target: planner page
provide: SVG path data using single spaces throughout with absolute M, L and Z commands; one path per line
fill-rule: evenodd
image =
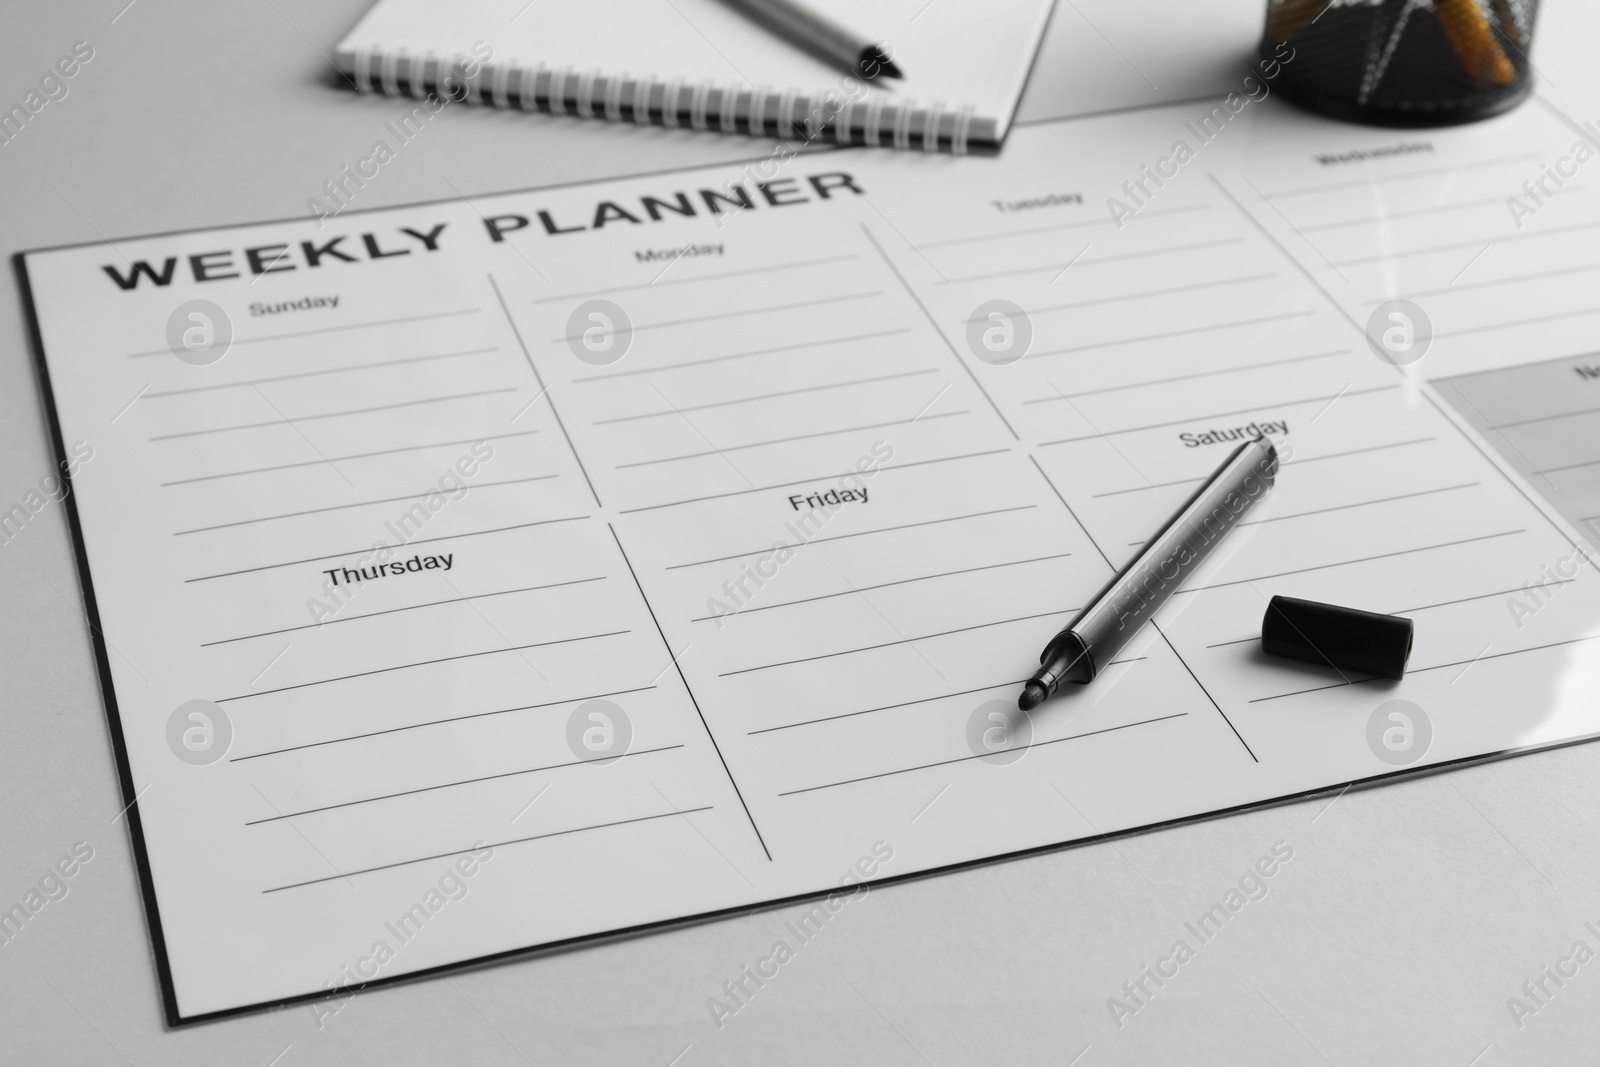
M 1576 135 L 1538 105 L 1476 128 L 1405 135 L 1322 122 L 1262 104 L 1228 118 L 1193 104 L 1017 130 L 999 160 L 842 151 L 695 171 L 46 250 L 22 257 L 80 550 L 82 579 L 171 1022 L 349 992 L 451 966 L 803 897 L 817 929 L 879 882 L 1592 736 L 1600 730 L 1600 578 L 1579 527 L 1597 452 L 1573 426 L 1595 419 L 1584 255 L 1544 238 L 1600 219 L 1592 194 L 1564 191 L 1519 230 L 1502 202 Z M 1044 646 L 1239 443 L 1264 435 L 1283 458 L 1274 488 L 1095 680 L 1021 714 L 1015 700 Z M 1283 594 L 1407 616 L 1416 624 L 1409 673 L 1398 682 L 1263 655 L 1258 635 L 1268 597 Z

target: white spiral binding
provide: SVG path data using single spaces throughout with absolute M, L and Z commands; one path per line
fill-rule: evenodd
M 863 143 L 874 148 L 880 144 L 880 136 L 882 129 L 882 114 L 886 101 L 881 97 L 874 97 L 869 101 L 863 127 Z
M 805 97 L 806 109 L 806 116 L 804 124 L 805 138 L 808 143 L 819 138 L 828 126 L 828 118 L 824 115 L 825 105 L 825 96 L 822 101 L 814 100 L 809 94 Z
M 952 155 L 968 155 L 968 137 L 973 111 L 972 106 L 965 106 L 959 110 L 956 116 L 951 147 Z
M 593 68 L 580 74 L 578 81 L 576 93 L 576 112 L 579 118 L 589 119 L 593 117 L 594 84 L 599 72 Z
M 372 93 L 371 76 L 371 63 L 375 50 L 371 46 L 355 49 L 353 69 L 355 87 L 359 93 L 368 94 Z
M 937 151 L 939 143 L 940 120 L 944 107 L 941 102 L 935 101 L 930 107 L 925 118 L 923 130 L 923 150 L 928 153 Z
M 605 114 L 607 121 L 615 123 L 622 121 L 621 100 L 628 76 L 626 71 L 616 75 L 607 77 L 605 100 Z
M 566 82 L 571 72 L 571 67 L 552 72 L 548 96 L 548 105 L 551 115 L 561 116 L 566 114 L 565 93 Z
M 518 100 L 520 108 L 525 112 L 535 111 L 537 107 L 537 82 L 540 68 L 537 64 L 522 67 L 520 76 L 518 92 Z
M 647 75 L 636 84 L 633 102 L 633 119 L 636 124 L 641 126 L 650 124 L 650 112 L 651 102 L 656 82 L 655 76 Z
M 696 84 L 691 100 L 691 126 L 694 130 L 703 132 L 709 128 L 707 114 L 712 84 L 708 81 L 702 81 Z
M 797 92 L 791 88 L 781 93 L 774 135 L 785 140 L 792 139 L 794 134 L 793 127 L 793 109 Z
M 753 90 L 750 101 L 749 132 L 752 136 L 763 136 L 765 129 L 765 112 L 767 99 L 769 92 L 764 85 Z
M 916 101 L 911 99 L 903 101 L 896 113 L 893 126 L 893 147 L 897 150 L 908 150 L 910 146 L 910 125 L 915 111 Z
M 581 118 L 594 118 L 597 103 L 608 122 L 622 122 L 624 101 L 630 102 L 634 124 L 680 127 L 683 91 L 689 88 L 688 126 L 704 132 L 715 124 L 722 133 L 737 133 L 741 86 L 718 87 L 708 80 L 686 85 L 682 78 L 664 82 L 649 74 L 634 80 L 629 94 L 629 74 L 603 75 L 599 70 L 548 69 L 541 63 L 525 66 L 509 63 L 488 69 L 482 63 L 473 77 L 460 77 L 464 102 L 482 103 L 486 76 L 489 100 L 496 108 L 509 109 L 513 82 L 521 111 L 538 111 L 542 103 L 552 115 L 567 115 L 566 89 L 570 78 L 577 77 L 574 112 Z M 886 98 L 869 95 L 859 125 L 860 143 L 877 148 L 887 140 L 896 151 L 912 148 L 912 126 L 919 125 L 923 152 L 940 151 L 945 118 L 951 123 L 948 151 L 953 155 L 969 155 L 973 107 L 948 108 L 935 100 L 919 115 L 915 99 L 896 100 L 885 122 Z M 367 46 L 354 51 L 352 81 L 361 94 L 379 92 L 395 98 L 404 92 L 421 100 L 430 92 L 445 95 L 445 79 L 467 65 L 468 58 L 458 54 L 450 64 L 430 50 L 417 56 L 402 48 L 383 49 Z M 825 139 L 830 126 L 835 144 L 854 143 L 859 100 L 845 98 L 832 118 L 813 110 L 807 112 L 805 139 Z M 792 87 L 778 95 L 771 134 L 785 140 L 795 138 L 795 109 L 802 95 Z M 746 117 L 750 136 L 766 136 L 771 88 L 759 85 L 748 90 Z M 652 115 L 652 101 L 658 86 L 662 95 L 659 115 Z M 712 92 L 717 94 L 715 119 L 710 116 Z M 596 96 L 596 80 L 604 78 L 603 96 Z
M 407 79 L 407 86 L 413 99 L 424 100 L 429 93 L 427 80 L 429 62 L 434 59 L 434 54 L 430 49 L 419 59 L 413 56 L 408 70 Z
M 380 68 L 381 88 L 384 95 L 391 97 L 397 96 L 399 92 L 398 77 L 398 68 L 400 59 L 405 55 L 405 48 L 394 48 L 385 52 L 382 58 Z
M 507 89 L 507 84 L 510 73 L 510 64 L 504 64 L 495 66 L 491 79 L 491 99 L 495 107 L 502 109 L 508 109 L 510 105 Z
M 676 128 L 679 124 L 679 100 L 683 86 L 681 79 L 674 79 L 663 86 L 662 125 L 671 128 Z

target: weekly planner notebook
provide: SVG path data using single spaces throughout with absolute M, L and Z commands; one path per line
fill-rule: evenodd
M 1404 135 L 1324 123 L 1263 106 L 1208 141 L 1189 132 L 1198 104 L 1019 129 L 998 161 L 854 151 L 800 156 L 773 174 L 723 167 L 381 210 L 49 249 L 20 256 L 64 461 L 82 576 L 170 1019 L 175 1023 L 369 985 L 530 950 L 804 897 L 826 917 L 873 883 L 1590 736 L 1600 732 L 1600 579 L 1582 542 L 1600 509 L 1600 367 L 1590 353 L 1600 255 L 1575 235 L 1600 226 L 1596 193 L 1562 191 L 1516 228 L 1503 199 L 1578 137 L 1538 103 L 1481 127 Z M 1242 437 L 1269 434 L 1285 458 L 1275 489 L 1102 676 L 1019 719 L 1006 715 L 1041 646 Z M 1258 623 L 1273 593 L 1411 616 L 1417 641 L 1403 682 L 1263 657 Z M 1170 174 L 1141 186 L 1142 162 Z

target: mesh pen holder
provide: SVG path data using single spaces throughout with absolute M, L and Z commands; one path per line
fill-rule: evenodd
M 1337 118 L 1376 125 L 1417 127 L 1447 125 L 1481 120 L 1520 104 L 1532 89 L 1531 63 L 1527 59 L 1539 0 L 1269 0 L 1261 56 L 1281 62 L 1283 75 L 1275 88 L 1300 106 Z

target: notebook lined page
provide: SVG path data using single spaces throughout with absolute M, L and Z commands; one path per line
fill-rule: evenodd
M 1390 773 L 1591 735 L 1597 575 L 1582 559 L 1533 613 L 1506 607 L 1546 565 L 1573 555 L 1573 528 L 1418 373 L 1385 363 L 1259 206 L 1222 145 L 1118 227 L 1104 208 L 1126 177 L 1114 161 L 1160 155 L 1185 116 L 1181 108 L 1020 132 L 998 162 L 848 153 L 798 161 L 761 187 L 724 170 L 659 176 L 350 215 L 328 228 L 297 221 L 29 254 L 27 264 L 65 445 L 92 444 L 74 493 L 178 1019 L 191 1018 L 514 952 L 1182 819 Z M 1276 489 L 1097 680 L 1019 717 L 1014 696 L 1042 647 L 1241 438 L 1270 435 L 1285 457 Z M 1257 643 L 1265 598 L 1278 592 L 1410 615 L 1418 624 L 1410 676 L 1393 683 L 1263 657 Z M 1393 699 L 1432 720 L 1422 750 L 1398 764 L 1373 747 L 1370 722 Z M 1552 132 L 1535 117 L 1514 127 L 1520 152 L 1542 152 Z M 1269 192 L 1305 182 L 1255 163 L 1248 181 Z

